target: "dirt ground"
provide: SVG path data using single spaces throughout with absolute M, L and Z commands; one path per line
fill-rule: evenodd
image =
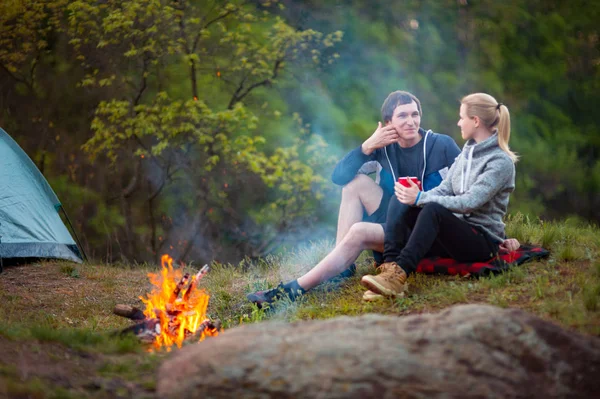
M 9 267 L 0 275 L 0 398 L 154 398 L 158 367 L 168 354 L 149 354 L 142 348 L 124 351 L 107 350 L 118 343 L 110 334 L 131 325 L 132 321 L 113 315 L 112 310 L 116 304 L 127 304 L 142 307 L 141 298 L 151 290 L 147 273 L 158 270 L 156 265 L 75 264 L 67 262 L 39 262 Z M 357 275 L 337 290 L 317 289 L 299 305 L 285 307 L 281 313 L 272 315 L 254 311 L 248 304 L 244 293 L 265 286 L 266 281 L 276 282 L 283 267 L 280 263 L 250 271 L 216 264 L 203 282 L 211 296 L 210 315 L 228 324 L 223 327 L 227 330 L 243 323 L 261 322 L 270 318 L 289 321 L 309 320 L 374 313 L 402 315 L 436 311 L 461 303 L 488 303 L 496 306 L 520 308 L 575 331 L 600 337 L 600 262 L 584 259 L 565 261 L 551 259 L 532 263 L 493 278 L 467 279 L 448 276 L 412 276 L 410 295 L 399 299 L 367 303 L 361 300 L 364 290 Z M 102 337 L 101 347 L 87 340 L 98 335 Z M 363 263 L 361 273 L 369 272 Z
M 0 397 L 14 398 L 91 397 L 149 397 L 154 397 L 154 370 L 149 367 L 136 367 L 145 362 L 146 353 L 137 354 L 110 355 L 99 352 L 92 348 L 76 349 L 52 340 L 41 340 L 30 337 L 14 337 L 15 333 L 5 334 L 0 329 Z M 81 301 L 82 294 L 88 298 L 91 306 L 98 308 L 99 285 L 91 271 L 86 278 L 74 278 L 70 266 L 59 263 L 29 264 L 7 267 L 0 276 L 0 314 L 5 329 L 15 325 L 28 327 L 35 326 L 36 320 L 51 325 L 55 319 L 59 328 L 67 328 L 74 324 L 81 324 L 76 321 L 80 314 L 83 318 L 87 311 L 85 302 Z M 106 306 L 106 314 L 110 314 L 112 306 Z M 116 320 L 115 324 L 130 323 Z

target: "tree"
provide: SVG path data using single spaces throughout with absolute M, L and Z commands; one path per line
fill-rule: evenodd
M 130 181 L 118 191 L 123 215 L 128 258 L 137 258 L 136 236 L 142 237 L 141 243 L 147 243 L 146 249 L 157 255 L 166 249 L 177 252 L 185 259 L 196 244 L 196 259 L 209 260 L 233 244 L 237 255 L 261 256 L 271 251 L 289 230 L 307 222 L 309 213 L 316 207 L 315 197 L 322 196 L 324 179 L 303 158 L 319 159 L 315 154 L 324 143 L 308 133 L 302 136 L 291 147 L 278 149 L 270 155 L 262 150 L 265 140 L 254 134 L 259 118 L 244 102 L 256 91 L 278 83 L 288 64 L 299 63 L 318 65 L 341 36 L 339 32 L 325 36 L 314 30 L 297 31 L 264 10 L 261 14 L 245 2 L 225 2 L 141 0 L 131 2 L 107 1 L 100 5 L 90 0 L 72 2 L 69 7 L 69 36 L 87 73 L 81 84 L 87 87 L 117 87 L 118 98 L 100 102 L 92 126 L 94 135 L 83 148 L 93 156 L 104 155 L 110 159 L 116 173 L 129 169 Z M 180 71 L 187 69 L 188 93 L 172 90 L 173 84 L 181 84 Z M 175 208 L 180 212 L 167 224 L 159 222 L 164 215 L 172 215 Z M 145 229 L 135 230 L 149 220 Z

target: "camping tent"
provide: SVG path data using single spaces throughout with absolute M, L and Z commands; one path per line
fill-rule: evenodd
M 60 217 L 59 212 L 62 207 L 56 195 L 44 177 L 26 154 L 19 146 L 4 130 L 0 128 L 0 260 L 10 258 L 56 258 L 82 262 L 82 258 L 77 246 Z

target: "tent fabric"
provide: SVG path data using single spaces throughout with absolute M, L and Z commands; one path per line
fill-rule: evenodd
M 44 177 L 24 151 L 18 145 L 4 130 L 0 128 L 0 258 L 54 258 L 71 260 L 77 262 L 82 262 L 81 256 L 74 241 L 59 215 L 61 204 L 56 195 Z

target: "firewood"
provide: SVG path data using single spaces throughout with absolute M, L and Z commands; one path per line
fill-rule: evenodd
M 210 269 L 210 267 L 206 264 L 205 264 L 196 275 L 192 277 L 192 280 L 188 288 L 184 294 L 183 297 L 184 302 L 187 302 L 190 296 L 192 291 L 194 290 L 197 285 L 199 280 L 207 274 Z
M 167 312 L 166 312 L 169 317 L 176 317 L 182 313 L 184 311 L 177 309 L 176 309 L 170 308 L 172 309 L 168 309 Z
M 175 302 L 179 295 L 181 291 L 187 284 L 190 276 L 189 273 L 185 273 L 181 279 L 176 286 L 168 302 L 171 304 Z
M 205 320 L 205 321 L 201 323 L 199 327 L 193 335 L 188 340 L 186 336 L 186 341 L 191 342 L 195 342 L 199 341 L 202 335 L 205 331 L 210 330 L 217 329 L 215 330 L 220 331 L 221 327 L 221 321 L 219 320 L 215 320 L 213 321 L 209 320 Z
M 196 276 L 193 276 L 190 284 L 188 288 L 183 295 L 183 301 L 186 302 L 188 301 L 192 291 L 195 289 L 196 283 Z
M 161 333 L 160 320 L 155 318 L 146 319 L 135 324 L 120 331 L 120 335 L 132 333 L 142 341 L 142 342 L 149 343 L 153 342 L 156 338 Z
M 143 320 L 146 318 L 142 310 L 139 309 L 139 308 L 128 305 L 122 304 L 116 304 L 113 310 L 114 314 L 134 320 Z
M 170 333 L 174 335 L 175 335 L 181 324 L 181 323 L 179 320 L 175 319 L 170 319 L 168 323 L 167 322 L 167 327 Z
M 211 321 L 212 327 L 213 328 L 217 330 L 217 331 L 221 331 L 222 327 L 222 324 L 220 320 L 219 319 L 215 319 L 217 320 Z
M 208 320 L 207 320 L 203 322 L 202 322 L 194 334 L 187 337 L 186 341 L 192 343 L 199 341 L 208 324 Z

